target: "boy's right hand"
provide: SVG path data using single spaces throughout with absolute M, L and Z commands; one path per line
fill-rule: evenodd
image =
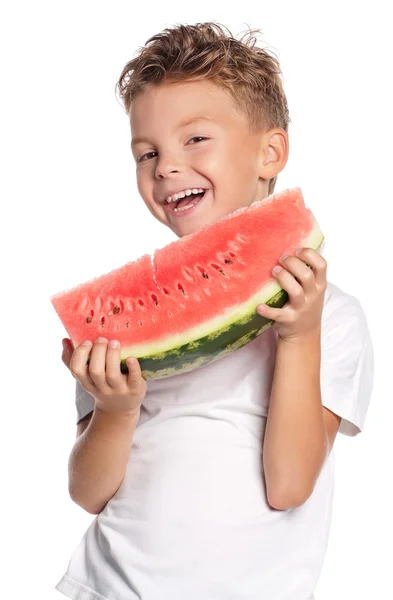
M 93 344 L 86 345 L 82 342 L 75 350 L 70 339 L 66 338 L 63 341 L 63 350 L 62 359 L 64 363 L 85 390 L 95 398 L 97 408 L 106 413 L 124 413 L 132 415 L 139 413 L 141 404 L 146 394 L 146 380 L 142 377 L 139 363 L 137 359 L 127 359 L 128 374 L 121 373 L 120 366 L 120 346 L 114 347 L 104 338 L 100 338 Z M 86 363 L 90 355 L 89 365 Z

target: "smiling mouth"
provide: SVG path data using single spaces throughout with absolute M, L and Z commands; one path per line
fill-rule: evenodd
M 184 211 L 189 210 L 193 207 L 197 205 L 204 196 L 206 192 L 206 191 L 197 194 L 193 194 L 180 199 L 169 203 L 165 203 L 166 207 L 171 211 L 177 213 L 186 212 Z

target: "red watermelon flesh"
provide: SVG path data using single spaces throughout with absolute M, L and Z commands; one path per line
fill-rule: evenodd
M 215 317 L 219 313 L 245 302 L 272 277 L 271 272 L 281 255 L 293 253 L 314 227 L 315 221 L 311 211 L 305 208 L 300 189 L 274 195 L 245 209 L 240 209 L 231 215 L 193 234 L 193 239 L 182 238 L 155 252 L 154 259 L 156 283 L 161 290 L 170 290 L 170 294 L 161 294 L 160 303 L 162 314 L 166 315 L 171 312 L 170 319 L 166 319 L 162 334 L 179 333 Z
M 198 231 L 173 242 L 154 253 L 154 257 L 147 255 L 86 283 L 52 297 L 51 300 L 75 347 L 87 338 L 93 341 L 100 336 L 120 340 L 122 364 L 129 355 L 139 358 L 145 378 L 158 378 L 197 368 L 242 345 L 238 340 L 250 341 L 272 323 L 255 313 L 257 303 L 275 301 L 279 307 L 287 297 L 270 273 L 282 254 L 292 254 L 299 245 L 320 248 L 324 237 L 310 210 L 305 207 L 300 188 L 278 193 L 241 209 Z

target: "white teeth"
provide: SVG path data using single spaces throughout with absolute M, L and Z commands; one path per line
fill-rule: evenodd
M 174 208 L 173 211 L 176 212 L 181 212 L 185 210 L 189 210 L 190 209 L 198 203 L 199 202 L 195 202 L 190 204 L 189 205 L 178 208 Z
M 188 189 L 181 191 L 180 191 L 172 196 L 168 196 L 165 200 L 168 204 L 169 203 L 176 201 L 192 194 L 197 194 L 205 191 L 204 189 L 200 188 L 194 188 L 192 189 L 188 188 Z

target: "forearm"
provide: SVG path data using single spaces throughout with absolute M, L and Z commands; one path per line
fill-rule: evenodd
M 124 477 L 128 458 L 132 444 L 134 431 L 139 417 L 139 412 L 131 414 L 117 413 L 108 414 L 96 408 L 87 428 L 77 439 L 72 450 L 69 461 L 69 492 L 72 499 L 91 514 L 98 514 L 109 500 L 117 491 Z
M 263 460 L 268 498 L 271 504 L 284 507 L 301 504 L 311 493 L 328 451 L 328 441 L 323 414 L 320 386 L 320 330 L 289 342 L 279 337 L 268 417 L 266 426 L 263 451 Z

